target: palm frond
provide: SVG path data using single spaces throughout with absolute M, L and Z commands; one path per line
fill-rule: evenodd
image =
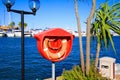
M 109 7 L 108 2 L 102 4 L 101 5 L 99 8 L 98 10 L 97 8 L 95 15 L 95 19 L 93 23 L 91 24 L 93 24 L 91 30 L 92 28 L 91 33 L 92 34 L 93 32 L 95 36 L 96 35 L 98 42 L 99 43 L 101 43 L 102 39 L 104 43 L 105 48 L 106 47 L 107 48 L 109 44 L 109 42 L 110 42 L 114 51 L 116 52 L 114 45 L 114 43 L 112 39 L 111 32 L 110 32 L 111 30 L 119 34 L 120 34 L 120 3 L 112 4 L 114 5 L 110 6 Z

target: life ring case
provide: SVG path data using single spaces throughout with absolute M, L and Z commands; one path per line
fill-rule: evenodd
M 70 33 L 60 28 L 54 28 L 47 30 L 34 35 L 34 37 L 37 41 L 37 45 L 39 53 L 46 59 L 52 62 L 58 62 L 65 59 L 70 53 L 70 52 L 72 48 L 72 43 L 74 36 Z M 49 39 L 57 39 L 57 41 L 58 41 L 62 40 L 61 41 L 64 39 L 68 40 L 67 41 L 67 45 L 66 50 L 64 53 L 65 54 L 60 57 L 61 58 L 53 59 L 48 56 L 49 54 L 50 53 L 46 53 L 44 49 L 44 42 L 46 38 Z M 57 45 L 54 45 L 58 43 L 58 47 L 60 47 L 60 44 L 63 44 L 61 42 L 57 42 L 55 41 L 54 43 L 52 40 L 51 46 L 53 43 L 53 47 L 57 47 Z M 52 52 L 55 54 L 58 54 L 56 53 Z

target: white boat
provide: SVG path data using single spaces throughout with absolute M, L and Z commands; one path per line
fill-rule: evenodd
M 14 32 L 7 32 L 6 35 L 8 37 L 14 37 L 14 35 L 15 37 Z
M 31 37 L 32 35 L 29 31 L 25 31 L 24 34 L 25 37 Z
M 78 37 L 79 36 L 78 31 L 73 31 L 72 34 L 76 36 L 74 37 Z M 86 36 L 86 32 L 84 31 L 81 32 L 82 37 L 85 37 Z
M 79 36 L 77 31 L 73 31 L 72 34 L 76 37 L 78 37 Z
M 44 31 L 41 29 L 34 29 L 36 30 L 31 30 L 31 35 L 33 36 L 38 33 Z
M 9 30 L 6 32 L 6 36 L 9 37 L 14 37 L 15 35 L 13 30 Z
M 15 37 L 21 37 L 21 30 L 14 30 L 14 33 Z
M 0 31 L 0 37 L 4 37 L 5 35 L 5 34 L 1 29 Z
M 81 33 L 83 37 L 86 36 L 86 32 L 84 31 L 82 32 Z
M 14 33 L 15 37 L 21 37 L 21 30 L 14 30 Z M 24 33 L 24 37 L 31 37 L 31 33 L 29 31 L 25 31 Z

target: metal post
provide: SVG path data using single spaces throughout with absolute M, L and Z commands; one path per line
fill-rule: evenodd
M 18 10 L 10 9 L 8 8 L 9 13 L 10 11 L 13 12 L 20 14 L 21 14 L 21 79 L 24 80 L 25 80 L 25 64 L 24 55 L 25 57 L 24 50 L 24 15 L 27 14 L 31 14 L 35 15 L 35 12 L 30 12 Z
M 52 80 L 55 80 L 55 64 L 56 63 L 52 62 Z
M 21 11 L 21 74 L 22 80 L 26 79 L 24 78 L 25 74 L 24 76 L 25 71 L 24 66 L 24 13 L 25 12 Z

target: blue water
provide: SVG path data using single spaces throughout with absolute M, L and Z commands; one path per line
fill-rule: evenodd
M 19 38 L 0 38 L 0 80 L 21 80 L 21 39 Z M 51 77 L 51 62 L 44 59 L 38 52 L 36 45 L 36 40 L 33 38 L 25 38 L 25 80 L 31 80 L 42 79 Z M 79 49 L 78 38 L 75 38 L 73 42 L 73 47 L 71 52 L 67 59 L 64 60 L 60 62 L 56 63 L 56 76 L 59 76 L 62 72 L 64 69 L 68 69 L 67 70 L 72 68 L 72 66 L 79 64 L 80 59 L 79 58 Z M 117 53 L 117 55 L 115 55 L 113 50 L 110 45 L 108 50 L 106 50 L 103 46 L 101 49 L 100 53 L 100 57 L 107 56 L 113 57 L 117 59 L 116 62 L 116 63 L 120 63 L 120 36 L 118 37 L 113 37 L 113 38 L 115 45 Z M 91 42 L 91 55 L 90 55 L 93 60 L 95 56 L 96 46 L 96 40 L 92 41 Z M 83 44 L 84 54 L 85 52 L 86 39 L 84 36 L 83 38 Z

